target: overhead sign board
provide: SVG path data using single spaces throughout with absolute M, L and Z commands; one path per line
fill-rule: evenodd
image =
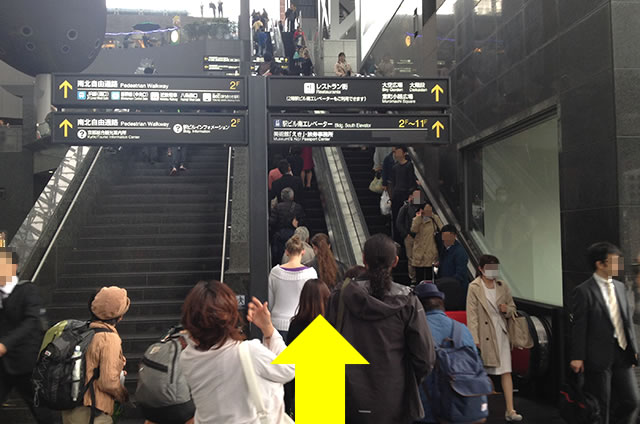
M 268 106 L 272 108 L 303 108 L 307 109 L 328 108 L 363 108 L 428 110 L 449 108 L 450 103 L 449 80 L 445 78 L 337 78 L 270 77 L 268 83 Z
M 178 108 L 247 107 L 246 79 L 241 77 L 213 76 L 194 77 L 142 75 L 96 75 L 74 74 L 54 74 L 52 80 L 53 105 L 58 107 L 75 108 L 136 108 L 173 107 Z
M 340 145 L 351 144 L 373 144 L 382 145 L 405 144 L 446 144 L 450 142 L 450 116 L 445 114 L 416 115 L 412 114 L 385 115 L 373 114 L 269 114 L 269 143 L 274 144 Z
M 139 113 L 132 114 L 124 113 L 77 113 L 55 112 L 52 116 L 52 142 L 73 145 L 151 145 L 224 144 L 247 145 L 248 136 L 246 114 L 203 114 Z
M 204 57 L 203 69 L 206 71 L 215 72 L 222 72 L 228 74 L 239 73 L 240 69 L 240 57 L 230 56 L 223 56 L 211 55 Z

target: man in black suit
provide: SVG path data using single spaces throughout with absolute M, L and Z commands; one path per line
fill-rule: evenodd
M 27 404 L 38 423 L 47 424 L 54 422 L 53 416 L 49 410 L 42 408 L 35 408 L 33 404 L 33 391 L 31 383 L 31 375 L 37 359 L 43 334 L 40 322 L 41 303 L 37 287 L 32 282 L 20 282 L 17 276 L 18 254 L 9 248 L 0 248 L 0 404 L 6 400 L 11 390 L 15 388 Z
M 277 197 L 279 202 L 282 202 L 281 193 L 284 188 L 289 187 L 294 191 L 294 195 L 299 204 L 301 200 L 303 192 L 303 187 L 301 177 L 292 175 L 290 164 L 287 160 L 282 160 L 278 162 L 278 168 L 282 175 L 283 176 L 272 183 L 272 191 L 270 199 Z
M 629 304 L 626 297 L 624 284 L 614 279 L 624 267 L 619 249 L 610 243 L 600 242 L 589 247 L 587 254 L 588 261 L 594 272 L 593 276 L 574 289 L 572 299 L 573 323 L 571 345 L 572 349 L 570 366 L 575 373 L 585 372 L 585 391 L 594 395 L 600 403 L 602 424 L 635 424 L 638 413 L 639 396 L 636 379 L 632 367 L 638 364 L 638 353 Z

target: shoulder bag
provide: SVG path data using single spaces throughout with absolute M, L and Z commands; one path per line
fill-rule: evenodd
M 520 315 L 516 312 L 513 317 L 507 319 L 507 327 L 509 340 L 513 348 L 524 349 L 531 349 L 534 345 L 526 317 Z
M 251 357 L 248 344 L 247 342 L 241 342 L 239 346 L 239 353 L 241 364 L 249 392 L 249 398 L 256 408 L 258 417 L 260 424 L 294 424 L 294 422 L 283 410 L 282 414 L 284 418 L 278 423 L 273 422 L 266 409 L 261 395 Z

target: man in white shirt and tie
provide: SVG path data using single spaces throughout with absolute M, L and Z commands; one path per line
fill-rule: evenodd
M 638 354 L 630 307 L 626 297 L 624 284 L 614 279 L 623 270 L 623 261 L 619 249 L 610 243 L 602 242 L 590 246 L 587 252 L 588 261 L 594 272 L 592 276 L 573 290 L 572 301 L 573 325 L 571 335 L 571 368 L 575 373 L 585 372 L 584 390 L 597 398 L 600 404 L 601 424 L 635 424 L 638 413 L 639 396 L 635 374 L 632 369 L 638 362 Z M 611 404 L 611 397 L 615 397 L 614 410 Z

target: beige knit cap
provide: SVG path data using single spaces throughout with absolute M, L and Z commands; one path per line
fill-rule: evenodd
M 91 305 L 91 310 L 96 317 L 102 320 L 109 320 L 123 316 L 128 311 L 130 304 L 130 299 L 128 298 L 126 289 L 120 288 L 116 286 L 112 286 L 108 287 L 103 287 L 96 295 Z

